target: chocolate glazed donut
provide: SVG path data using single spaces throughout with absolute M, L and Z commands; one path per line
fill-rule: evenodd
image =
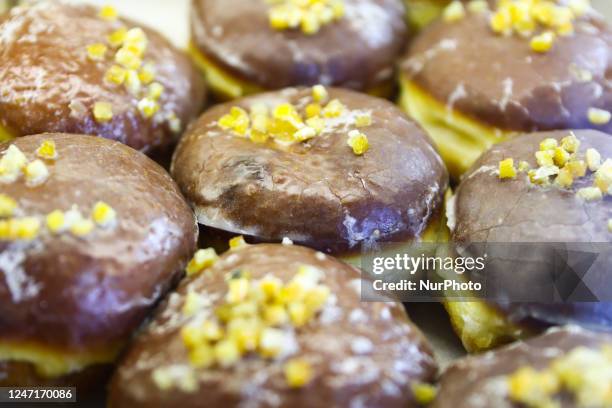
M 169 175 L 149 158 L 118 142 L 83 135 L 44 134 L 22 137 L 0 145 L 0 207 L 2 211 L 0 218 L 0 385 L 9 386 L 53 384 L 79 385 L 96 378 L 97 370 L 112 363 L 120 350 L 163 294 L 180 276 L 197 242 L 197 229 L 193 214 Z M 7 182 L 6 170 L 22 153 L 28 162 L 38 164 L 27 167 L 27 175 Z M 47 170 L 46 177 L 31 177 L 42 164 L 35 161 L 38 157 Z
M 270 138 L 264 143 L 256 143 L 219 126 L 219 119 L 238 108 L 248 110 L 263 104 L 272 111 L 279 104 L 289 103 L 302 113 L 312 101 L 310 88 L 291 89 L 261 94 L 214 107 L 201 116 L 181 141 L 173 157 L 172 174 L 195 210 L 201 224 L 233 233 L 248 235 L 267 242 L 279 242 L 285 237 L 308 246 L 335 253 L 358 249 L 360 244 L 371 245 L 379 241 L 400 241 L 420 238 L 438 212 L 448 183 L 447 173 L 437 153 L 423 132 L 388 101 L 347 90 L 329 89 L 328 102 L 340 101 L 342 113 L 338 117 L 328 118 L 322 133 L 306 141 L 285 146 Z M 358 115 L 365 115 L 371 123 L 357 130 L 367 135 L 370 149 L 357 156 L 346 143 Z
M 606 390 L 610 383 L 609 365 L 612 361 L 611 349 L 612 345 L 612 336 L 591 332 L 575 327 L 570 326 L 563 328 L 555 328 L 538 337 L 513 344 L 491 352 L 462 359 L 452 364 L 442 375 L 440 381 L 440 391 L 431 408 L 479 408 L 500 407 L 515 408 L 529 406 L 537 406 L 535 402 L 531 405 L 526 402 L 534 401 L 539 397 L 561 408 L 592 407 L 607 407 L 612 402 L 610 394 L 602 398 L 600 390 Z M 569 388 L 565 381 L 575 383 Z M 607 371 L 598 371 L 607 366 Z M 550 381 L 544 382 L 537 382 L 542 379 Z
M 477 349 L 484 344 L 477 338 L 482 335 L 492 342 L 483 346 L 487 348 L 515 337 L 525 336 L 551 325 L 576 324 L 597 330 L 612 331 L 612 306 L 608 280 L 612 237 L 609 222 L 612 217 L 612 196 L 592 187 L 599 178 L 598 173 L 587 169 L 583 177 L 576 176 L 571 185 L 562 188 L 554 182 L 541 184 L 529 178 L 537 177 L 538 163 L 534 154 L 541 151 L 541 143 L 561 146 L 564 138 L 575 138 L 580 143 L 575 158 L 579 166 L 586 166 L 589 149 L 599 152 L 601 164 L 612 157 L 609 135 L 591 130 L 542 132 L 524 135 L 497 145 L 484 154 L 464 177 L 448 207 L 453 242 L 460 245 L 471 243 L 492 243 L 487 253 L 490 258 L 497 247 L 503 252 L 503 244 L 533 244 L 534 253 L 522 252 L 526 259 L 506 262 L 502 258 L 488 261 L 488 268 L 482 272 L 492 278 L 489 282 L 509 291 L 516 288 L 526 292 L 534 288 L 552 289 L 551 274 L 555 272 L 548 250 L 552 245 L 562 244 L 569 249 L 567 264 L 577 272 L 587 270 L 580 266 L 580 251 L 590 251 L 582 243 L 592 245 L 591 251 L 597 255 L 582 281 L 601 302 L 583 298 L 576 302 L 550 302 L 536 303 L 533 295 L 527 303 L 500 303 L 492 306 L 496 311 L 492 326 L 486 325 L 487 319 L 471 315 L 481 309 L 468 302 L 448 303 L 448 307 L 456 327 L 468 349 Z M 531 170 L 518 171 L 513 179 L 500 180 L 499 171 L 500 162 L 509 158 Z M 472 318 L 476 324 L 467 324 Z M 584 195 L 594 192 L 596 196 Z M 571 269 L 563 273 L 572 274 Z
M 401 0 L 344 0 L 344 11 L 342 17 L 337 20 L 321 26 L 318 32 L 307 35 L 298 28 L 282 30 L 272 29 L 268 14 L 272 5 L 264 0 L 192 0 L 191 28 L 192 32 L 192 51 L 208 74 L 211 88 L 226 98 L 234 98 L 258 91 L 279 89 L 291 86 L 322 84 L 328 86 L 337 86 L 372 92 L 376 94 L 387 93 L 392 86 L 395 60 L 402 51 L 407 37 L 404 19 L 404 8 Z M 219 77 L 227 78 L 231 86 L 217 87 Z M 219 73 L 211 77 L 211 71 Z
M 204 87 L 190 60 L 159 34 L 145 27 L 141 28 L 132 21 L 117 18 L 112 10 L 107 13 L 91 6 L 63 4 L 59 2 L 41 2 L 33 5 L 14 8 L 0 19 L 0 139 L 47 132 L 63 132 L 96 135 L 119 141 L 148 154 L 161 154 L 175 143 L 183 129 L 199 112 L 204 101 Z
M 402 95 L 400 102 L 404 110 L 417 120 L 437 143 L 453 177 L 457 178 L 471 166 L 481 154 L 494 144 L 520 133 L 559 129 L 595 129 L 612 134 L 612 120 L 602 121 L 590 117 L 589 110 L 594 108 L 612 112 L 612 31 L 601 15 L 590 9 L 573 21 L 573 34 L 557 35 L 547 51 L 537 52 L 530 45 L 530 37 L 515 32 L 508 35 L 494 32 L 490 24 L 499 6 L 493 6 L 490 11 L 466 12 L 464 17 L 454 21 L 439 20 L 433 23 L 414 40 L 401 65 Z M 552 28 L 537 25 L 531 37 Z M 566 3 L 557 0 L 559 7 Z
M 132 407 L 200 407 L 205 400 L 207 406 L 234 407 L 247 405 L 254 407 L 340 407 L 357 406 L 380 407 L 416 407 L 411 388 L 415 382 L 430 382 L 437 371 L 429 347 L 419 331 L 409 320 L 400 303 L 369 303 L 360 301 L 360 275 L 357 270 L 322 253 L 291 245 L 261 244 L 243 246 L 224 254 L 211 268 L 192 278 L 185 280 L 160 308 L 148 329 L 137 338 L 117 370 L 110 386 L 109 406 L 113 408 Z M 281 324 L 273 330 L 286 340 L 279 343 L 278 353 L 267 358 L 259 355 L 268 348 L 264 327 L 258 346 L 238 359 L 227 360 L 227 353 L 215 352 L 219 362 L 202 368 L 201 354 L 190 354 L 185 342 L 200 341 L 186 334 L 185 327 L 204 327 L 228 307 L 228 303 L 236 293 L 227 289 L 234 279 L 248 279 L 254 292 L 263 281 L 288 285 L 302 267 L 308 272 L 299 276 L 302 280 L 312 273 L 320 277 L 317 288 L 326 288 L 328 296 L 320 311 L 304 324 L 294 327 L 292 323 Z M 289 361 L 300 361 L 304 369 L 282 374 Z M 226 322 L 226 335 L 231 336 L 233 324 L 242 318 L 227 317 L 234 323 Z M 232 314 L 251 302 L 241 300 L 233 304 Z

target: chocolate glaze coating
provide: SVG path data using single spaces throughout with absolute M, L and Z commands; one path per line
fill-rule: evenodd
M 510 375 L 520 368 L 528 366 L 541 370 L 548 367 L 553 360 L 564 355 L 577 347 L 582 347 L 598 349 L 604 345 L 612 343 L 612 336 L 592 333 L 575 327 L 570 326 L 562 329 L 552 329 L 544 335 L 522 342 L 518 342 L 500 349 L 480 355 L 468 357 L 456 362 L 447 369 L 440 379 L 440 390 L 436 400 L 431 408 L 461 408 L 520 407 L 524 405 L 512 403 L 506 396 L 503 381 L 504 376 Z M 562 408 L 570 408 L 575 407 L 575 403 L 569 398 L 565 397 L 559 400 Z
M 351 247 L 363 242 L 419 236 L 439 206 L 448 183 L 448 175 L 437 153 L 422 130 L 388 101 L 346 90 L 329 89 L 330 98 L 337 98 L 351 110 L 370 111 L 373 122 L 371 126 L 360 129 L 369 137 L 370 149 L 362 156 L 356 156 L 347 145 L 348 125 L 339 122 L 332 129 L 306 142 L 283 149 L 273 142 L 257 144 L 219 128 L 215 122 L 235 105 L 248 109 L 253 103 L 264 102 L 271 106 L 288 101 L 301 108 L 309 101 L 310 89 L 291 89 L 267 93 L 216 106 L 208 111 L 190 128 L 178 147 L 173 158 L 172 174 L 195 210 L 201 224 L 272 241 L 288 237 L 295 241 L 326 250 Z
M 148 330 L 137 338 L 116 372 L 110 386 L 109 405 L 114 408 L 127 407 L 199 407 L 205 400 L 207 406 L 231 407 L 247 405 L 254 407 L 346 407 L 350 406 L 389 407 L 415 406 L 411 396 L 410 383 L 417 380 L 427 382 L 434 379 L 436 368 L 430 349 L 420 332 L 409 320 L 400 303 L 360 303 L 360 275 L 357 270 L 333 258 L 303 247 L 267 244 L 246 247 L 226 253 L 214 267 L 193 279 L 184 281 L 162 306 Z M 336 301 L 324 307 L 320 316 L 295 332 L 299 348 L 297 355 L 311 362 L 314 372 L 313 380 L 303 388 L 294 391 L 286 385 L 282 369 L 284 360 L 266 360 L 256 356 L 246 356 L 232 368 L 212 368 L 198 371 L 199 389 L 191 394 L 174 389 L 161 391 L 151 379 L 152 370 L 160 366 L 189 364 L 186 350 L 180 335 L 180 328 L 188 320 L 180 313 L 187 291 L 195 291 L 211 301 L 211 309 L 220 304 L 227 289 L 226 274 L 239 269 L 249 270 L 253 280 L 271 274 L 286 282 L 294 275 L 298 267 L 305 264 L 311 265 L 323 271 L 322 283 L 328 286 Z M 359 351 L 355 345 L 359 342 L 371 342 L 373 348 Z
M 46 139 L 55 140 L 59 156 L 57 161 L 48 163 L 50 177 L 43 185 L 27 188 L 22 180 L 1 186 L 1 190 L 19 203 L 18 215 L 42 216 L 56 209 L 67 211 L 75 204 L 85 216 L 99 199 L 112 206 L 117 214 L 116 225 L 108 229 L 98 228 L 81 239 L 67 232 L 54 236 L 45 228 L 33 242 L 0 242 L 0 336 L 2 341 L 30 344 L 65 352 L 93 352 L 119 346 L 127 340 L 151 308 L 180 274 L 196 245 L 197 230 L 193 215 L 170 176 L 159 166 L 145 156 L 117 142 L 82 135 L 45 134 L 18 138 L 13 142 L 32 160 L 37 147 Z M 0 145 L 1 153 L 9 144 Z
M 86 46 L 96 43 L 106 43 L 106 36 L 122 26 L 129 28 L 142 27 L 150 41 L 143 61 L 153 62 L 157 70 L 155 80 L 164 86 L 165 90 L 160 99 L 161 112 L 174 112 L 181 120 L 184 126 L 200 112 L 204 98 L 204 88 L 199 75 L 187 57 L 156 32 L 128 20 L 106 21 L 98 17 L 98 9 L 90 6 L 64 4 L 57 2 L 43 2 L 37 5 L 14 8 L 0 20 L 0 125 L 8 128 L 18 136 L 47 132 L 62 132 L 98 135 L 121 142 L 147 153 L 163 150 L 174 144 L 178 135 L 171 131 L 167 123 L 143 118 L 137 107 L 138 98 L 122 86 L 111 84 L 104 80 L 105 72 L 115 63 L 110 56 L 99 62 L 88 60 Z M 96 101 L 111 102 L 113 109 L 113 119 L 105 123 L 98 123 L 91 112 Z
M 511 157 L 517 162 L 523 160 L 528 162 L 531 168 L 538 168 L 534 155 L 543 139 L 552 138 L 559 140 L 568 135 L 569 131 L 550 131 L 523 135 L 495 146 L 485 153 L 465 175 L 456 192 L 450 213 L 454 214 L 452 238 L 455 242 L 488 243 L 612 243 L 612 233 L 608 231 L 607 222 L 612 216 L 612 197 L 606 196 L 602 201 L 586 202 L 576 196 L 576 190 L 593 185 L 594 173 L 588 172 L 586 177 L 577 179 L 571 189 L 563 189 L 553 186 L 547 188 L 531 185 L 525 173 L 519 173 L 515 179 L 502 181 L 498 178 L 497 171 L 501 160 Z M 550 324 L 561 324 L 569 322 L 584 324 L 594 328 L 612 328 L 612 303 L 575 303 L 571 304 L 523 304 L 507 305 L 503 307 L 513 320 L 534 320 Z M 573 132 L 581 142 L 580 149 L 581 156 L 589 148 L 596 148 L 604 159 L 612 157 L 612 148 L 609 135 L 593 130 L 581 130 Z M 504 274 L 502 270 L 489 271 L 504 285 L 516 285 L 517 280 L 521 282 L 550 282 L 547 268 L 528 269 Z M 593 267 L 587 279 L 602 279 L 592 271 L 603 271 L 603 279 L 609 279 L 609 272 L 605 266 L 606 259 L 610 261 L 610 250 L 601 254 L 597 264 L 606 268 Z M 597 294 L 602 299 L 609 299 L 609 291 L 606 284 Z
M 407 36 L 404 18 L 404 8 L 401 0 L 345 0 L 345 15 L 341 20 L 322 27 L 316 35 L 307 35 L 298 30 L 277 31 L 270 27 L 268 16 L 269 4 L 264 0 L 192 0 L 191 28 L 193 41 L 204 55 L 224 70 L 240 78 L 254 83 L 266 89 L 278 89 L 290 86 L 323 84 L 365 90 L 389 83 L 393 78 L 395 60 L 403 50 Z
M 440 20 L 433 23 L 414 40 L 402 63 L 402 74 L 438 101 L 484 124 L 510 131 L 530 131 L 556 129 L 572 129 L 593 128 L 612 133 L 612 122 L 605 125 L 595 125 L 589 122 L 587 112 L 590 106 L 612 111 L 612 31 L 601 17 L 593 12 L 579 19 L 575 24 L 575 35 L 557 38 L 551 50 L 543 54 L 535 52 L 530 48 L 529 39 L 517 35 L 507 36 L 496 35 L 489 26 L 490 13 L 477 14 L 469 13 L 460 21 L 449 23 Z M 592 81 L 580 82 L 575 73 L 577 68 L 588 70 L 593 76 Z

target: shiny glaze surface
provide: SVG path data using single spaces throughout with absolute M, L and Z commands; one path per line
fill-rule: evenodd
M 371 113 L 373 125 L 359 129 L 369 138 L 370 148 L 363 156 L 356 156 L 347 144 L 348 132 L 352 127 L 347 119 L 338 118 L 320 135 L 308 141 L 284 148 L 272 141 L 262 144 L 256 144 L 220 128 L 215 122 L 235 105 L 248 109 L 253 104 L 263 102 L 271 106 L 288 101 L 300 109 L 311 100 L 309 88 L 267 93 L 216 106 L 208 111 L 190 128 L 178 147 L 173 158 L 172 174 L 195 210 L 201 224 L 220 229 L 278 242 L 284 237 L 324 250 L 340 250 L 384 240 L 418 237 L 439 208 L 448 183 L 448 175 L 436 151 L 423 131 L 388 101 L 346 90 L 329 89 L 330 99 L 337 98 L 351 111 Z
M 106 36 L 121 27 L 139 27 L 133 22 L 124 20 L 106 21 L 98 17 L 98 9 L 90 6 L 64 4 L 57 2 L 42 2 L 29 7 L 16 7 L 4 16 L 0 16 L 0 126 L 6 127 L 17 136 L 47 132 L 61 132 L 100 135 L 123 143 L 147 153 L 168 148 L 179 137 L 169 127 L 166 121 L 145 119 L 137 109 L 138 98 L 121 86 L 108 83 L 103 75 L 114 63 L 109 55 L 103 62 L 88 59 L 86 48 L 89 44 L 106 43 Z M 184 126 L 198 114 L 204 101 L 204 88 L 199 75 L 186 56 L 153 30 L 143 27 L 149 41 L 144 60 L 154 63 L 156 70 L 156 81 L 163 85 L 165 90 L 160 100 L 161 110 L 154 118 L 172 112 L 176 113 Z M 113 120 L 99 124 L 91 114 L 94 102 L 111 102 L 113 110 Z
M 409 384 L 414 381 L 432 381 L 437 370 L 430 349 L 419 330 L 410 322 L 401 304 L 360 302 L 360 275 L 357 270 L 333 258 L 306 248 L 288 245 L 261 244 L 242 248 L 228 252 L 211 268 L 194 278 L 185 280 L 160 308 L 151 325 L 134 343 L 119 366 L 110 387 L 109 405 L 114 408 L 129 407 L 200 407 L 204 401 L 207 406 L 232 407 L 340 407 L 357 406 L 380 407 L 416 407 Z M 222 302 L 227 289 L 226 276 L 237 270 L 248 271 L 253 280 L 270 274 L 287 282 L 301 265 L 311 265 L 324 272 L 321 283 L 331 288 L 331 297 L 319 316 L 295 332 L 299 350 L 296 355 L 311 362 L 314 372 L 313 381 L 302 389 L 291 389 L 286 385 L 283 373 L 284 359 L 264 359 L 255 355 L 248 355 L 229 368 L 216 367 L 196 370 L 199 387 L 192 393 L 172 389 L 163 391 L 151 380 L 153 369 L 166 366 L 189 367 L 187 352 L 180 335 L 180 328 L 191 319 L 181 312 L 187 292 L 193 291 L 205 297 L 205 305 L 201 312 L 206 315 Z
M 50 349 L 76 352 L 88 350 L 103 350 L 126 341 L 151 308 L 181 273 L 196 244 L 197 230 L 193 215 L 170 176 L 159 166 L 145 156 L 117 142 L 82 135 L 45 134 L 18 138 L 14 142 L 31 161 L 35 156 L 34 152 L 44 139 L 55 140 L 59 156 L 56 162 L 48 164 L 50 177 L 44 184 L 36 187 L 26 187 L 23 181 L 0 185 L 0 191 L 16 200 L 20 206 L 17 215 L 43 216 L 56 209 L 66 211 L 75 205 L 86 216 L 97 201 L 102 200 L 114 208 L 117 214 L 116 225 L 108 229 L 98 228 L 85 237 L 77 237 L 68 232 L 56 235 L 44 229 L 34 241 L 0 242 L 0 341 L 40 345 Z M 4 152 L 9 144 L 0 144 L 0 153 Z
M 264 0 L 193 0 L 191 21 L 193 41 L 204 54 L 223 69 L 242 79 L 268 89 L 280 89 L 288 86 L 321 84 L 346 87 L 361 90 L 371 89 L 393 80 L 395 58 L 403 51 L 407 35 L 404 19 L 404 7 L 401 0 L 345 0 L 345 15 L 341 20 L 322 27 L 316 35 L 307 35 L 298 30 L 277 31 L 270 27 L 268 16 L 269 4 Z
M 557 38 L 551 50 L 541 55 L 530 48 L 529 39 L 518 35 L 504 36 L 496 35 L 489 27 L 489 13 L 477 14 L 468 13 L 464 19 L 451 23 L 436 21 L 421 33 L 412 44 L 402 64 L 402 75 L 441 102 L 451 111 L 455 110 L 484 123 L 504 130 L 527 131 L 575 128 L 592 128 L 612 133 L 612 122 L 605 125 L 594 125 L 588 121 L 587 110 L 594 107 L 612 111 L 612 32 L 601 16 L 593 12 L 576 21 L 574 35 Z M 581 81 L 576 74 L 576 70 L 586 70 L 593 76 L 591 81 Z

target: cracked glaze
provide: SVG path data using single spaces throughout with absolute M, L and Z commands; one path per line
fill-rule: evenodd
M 394 61 L 403 50 L 407 36 L 404 18 L 404 8 L 401 0 L 345 0 L 345 15 L 340 21 L 324 26 L 316 35 L 307 35 L 298 30 L 277 31 L 271 28 L 268 18 L 269 4 L 264 0 L 192 0 L 192 37 L 197 47 L 216 64 L 232 74 L 268 89 L 280 89 L 288 86 L 321 84 L 339 86 L 362 90 L 371 89 L 393 80 Z
M 412 399 L 410 383 L 414 381 L 431 382 L 436 374 L 436 366 L 430 349 L 421 333 L 409 320 L 401 304 L 360 302 L 360 274 L 356 269 L 333 258 L 303 247 L 288 245 L 261 244 L 241 248 L 227 253 L 210 269 L 193 279 L 185 280 L 174 294 L 166 300 L 146 332 L 138 337 L 120 365 L 111 384 L 109 402 L 110 407 L 200 407 L 205 400 L 207 406 L 242 407 L 417 407 Z M 295 332 L 299 350 L 296 355 L 309 361 L 313 367 L 314 379 L 305 388 L 297 390 L 288 388 L 283 373 L 284 359 L 267 360 L 255 355 L 246 356 L 230 368 L 195 369 L 199 387 L 193 394 L 177 390 L 161 391 L 151 379 L 153 369 L 166 366 L 190 368 L 188 357 L 179 329 L 191 319 L 207 318 L 222 301 L 227 290 L 226 276 L 239 269 L 247 270 L 253 279 L 260 279 L 270 273 L 286 283 L 301 265 L 310 265 L 322 270 L 322 283 L 330 288 L 331 295 L 320 316 Z M 189 290 L 204 296 L 206 306 L 194 317 L 186 317 L 181 311 Z
M 138 99 L 123 87 L 104 81 L 104 73 L 114 64 L 111 57 L 99 62 L 88 60 L 86 48 L 90 44 L 106 42 L 106 36 L 121 27 L 142 27 L 150 41 L 144 59 L 155 64 L 157 81 L 166 89 L 160 99 L 161 109 L 157 116 L 174 111 L 185 125 L 198 114 L 204 100 L 204 88 L 197 73 L 186 56 L 170 45 L 168 41 L 152 30 L 127 20 L 105 21 L 98 17 L 98 8 L 82 5 L 69 5 L 56 2 L 44 2 L 31 6 L 13 8 L 8 15 L 0 17 L 0 125 L 18 136 L 47 132 L 62 132 L 98 135 L 121 142 L 147 153 L 165 148 L 175 143 L 177 136 L 165 122 L 143 118 L 137 108 Z M 107 123 L 98 123 L 93 119 L 92 108 L 96 101 L 111 102 L 113 109 L 113 119 Z
M 57 146 L 58 160 L 48 163 L 50 177 L 44 184 L 33 188 L 25 186 L 22 180 L 9 184 L 0 184 L 0 191 L 17 200 L 19 216 L 43 216 L 56 209 L 67 211 L 75 204 L 86 216 L 97 201 L 103 200 L 117 211 L 117 225 L 109 229 L 97 229 L 81 239 L 66 232 L 56 236 L 41 228 L 41 235 L 31 243 L 0 242 L 0 336 L 2 341 L 43 345 L 52 349 L 79 351 L 104 348 L 124 342 L 139 325 L 146 313 L 179 275 L 195 247 L 197 230 L 193 215 L 173 181 L 163 169 L 143 155 L 117 142 L 80 135 L 44 134 L 19 138 L 13 142 L 32 160 L 36 149 L 44 139 L 53 139 Z M 4 152 L 9 144 L 0 144 L 0 153 Z
M 440 388 L 436 401 L 432 404 L 432 408 L 486 408 L 490 407 L 507 408 L 523 407 L 525 405 L 512 403 L 508 398 L 508 387 L 505 378 L 520 368 L 527 366 L 542 370 L 549 367 L 553 360 L 565 355 L 577 347 L 584 347 L 598 350 L 603 345 L 612 343 L 612 336 L 592 333 L 573 326 L 551 329 L 546 334 L 523 342 L 519 341 L 509 346 L 493 351 L 459 360 L 449 367 L 441 377 Z M 575 402 L 565 396 L 559 400 L 559 408 L 571 408 L 576 406 Z
M 490 13 L 476 14 L 468 13 L 464 19 L 451 23 L 437 21 L 423 31 L 412 44 L 402 64 L 403 75 L 437 100 L 457 111 L 493 127 L 510 131 L 527 131 L 574 128 L 593 128 L 612 133 L 612 122 L 599 126 L 588 122 L 587 112 L 592 106 L 612 112 L 612 33 L 601 17 L 592 12 L 576 21 L 576 32 L 572 36 L 558 37 L 550 51 L 540 54 L 530 49 L 529 39 L 517 35 L 503 36 L 494 34 L 488 25 Z M 590 72 L 591 80 L 580 79 L 580 71 Z
M 256 102 L 265 102 L 271 106 L 288 100 L 300 109 L 310 102 L 310 89 L 288 89 L 283 91 L 249 97 L 230 104 L 219 105 L 206 112 L 190 129 L 179 145 L 173 159 L 172 174 L 194 207 L 201 223 L 212 227 L 253 236 L 266 240 L 280 240 L 284 237 L 322 249 L 341 250 L 362 243 L 406 237 L 418 237 L 439 207 L 448 183 L 448 176 L 439 156 L 422 130 L 389 102 L 346 90 L 330 89 L 330 98 L 338 98 L 350 111 L 370 112 L 373 122 L 371 126 L 360 129 L 369 137 L 370 149 L 362 156 L 355 156 L 347 145 L 350 118 L 345 116 L 331 120 L 332 126 L 321 134 L 305 143 L 293 145 L 283 149 L 272 141 L 261 145 L 236 136 L 218 127 L 215 122 L 235 104 L 247 109 Z

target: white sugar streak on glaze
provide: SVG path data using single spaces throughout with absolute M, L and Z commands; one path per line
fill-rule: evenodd
M 7 248 L 0 252 L 0 272 L 3 272 L 5 281 L 14 303 L 19 303 L 37 296 L 41 288 L 32 278 L 26 274 L 24 267 L 24 263 L 27 257 L 28 252 L 32 250 L 40 250 L 42 246 L 41 242 L 28 244 L 19 242 L 9 244 Z

